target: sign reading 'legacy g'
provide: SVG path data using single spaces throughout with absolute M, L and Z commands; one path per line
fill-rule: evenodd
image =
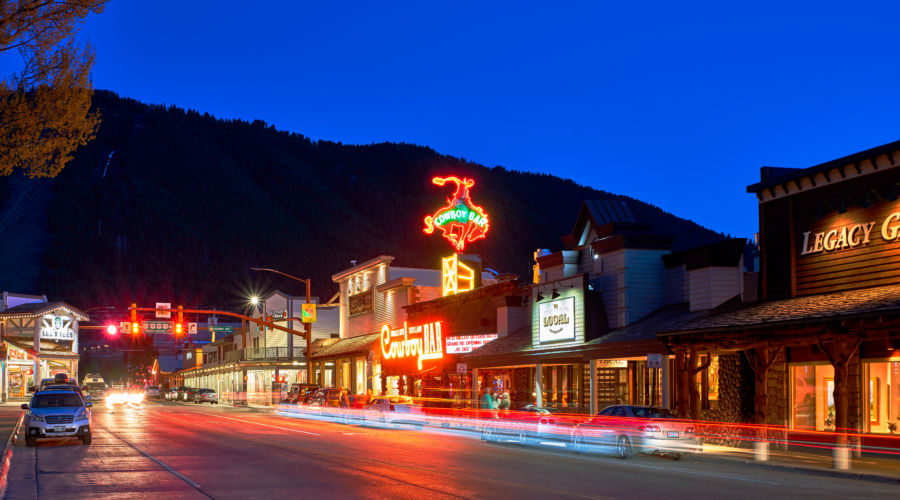
M 885 242 L 891 242 L 900 239 L 900 212 L 895 212 L 890 214 L 879 224 L 875 221 L 851 224 L 832 228 L 818 232 L 807 231 L 803 233 L 803 242 L 800 255 L 803 256 L 835 251 L 869 245 L 873 238 L 879 235 Z M 873 229 L 877 226 L 881 229 L 873 235 Z
M 539 304 L 539 340 L 541 343 L 575 339 L 574 308 L 575 300 L 573 296 L 568 298 L 562 299 Z

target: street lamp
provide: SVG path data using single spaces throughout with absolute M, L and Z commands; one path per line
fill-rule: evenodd
M 257 308 L 261 303 L 260 297 L 258 295 L 254 295 L 249 298 L 249 304 L 255 308 L 253 309 L 257 309 L 260 315 L 260 319 L 265 320 L 265 304 L 266 303 L 262 302 L 262 307 Z M 262 348 L 263 350 L 263 357 L 265 357 L 266 349 L 266 331 L 264 326 L 261 327 L 263 344 Z
M 307 383 L 313 383 L 313 375 L 311 357 L 312 348 L 311 345 L 311 323 L 305 322 L 303 324 L 305 328 L 306 350 Z M 296 277 L 273 269 L 267 268 L 252 267 L 249 269 L 256 271 L 263 271 L 275 273 L 303 283 L 306 285 L 306 293 L 305 302 L 308 306 L 311 302 L 311 283 L 310 279 L 305 279 Z

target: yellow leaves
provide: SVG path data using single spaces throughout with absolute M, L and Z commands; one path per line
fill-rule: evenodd
M 69 0 L 65 1 L 31 0 L 8 1 L 0 0 L 0 52 L 15 50 L 22 56 L 22 68 L 9 75 L 0 75 L 0 175 L 9 175 L 19 170 L 30 178 L 56 176 L 71 158 L 76 149 L 94 138 L 100 119 L 99 114 L 90 112 L 92 90 L 89 75 L 94 59 L 89 46 L 81 50 L 74 39 L 78 27 L 89 13 L 100 13 L 108 0 Z

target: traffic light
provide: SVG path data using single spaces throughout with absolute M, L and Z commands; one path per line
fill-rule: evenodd
M 177 309 L 177 318 L 174 324 L 174 329 L 173 329 L 175 337 L 181 337 L 184 333 L 184 319 L 183 306 L 179 305 Z
M 140 324 L 138 323 L 137 310 L 137 304 L 133 303 L 130 308 L 131 326 L 131 331 L 132 335 L 136 335 L 140 333 Z

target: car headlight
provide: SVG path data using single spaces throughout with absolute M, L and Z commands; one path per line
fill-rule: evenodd
M 32 414 L 31 416 L 31 420 L 35 422 L 44 422 L 44 418 L 40 415 L 36 414 Z
M 86 420 L 87 418 L 87 408 L 82 408 L 77 414 L 75 418 L 75 420 Z

